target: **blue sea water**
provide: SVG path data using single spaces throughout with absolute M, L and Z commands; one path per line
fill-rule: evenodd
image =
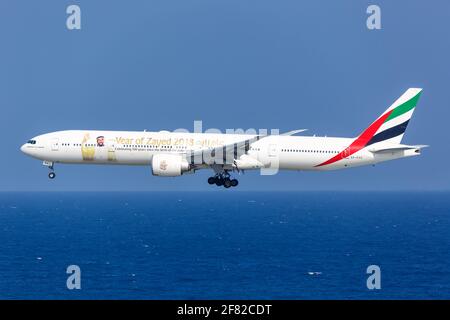
M 314 192 L 285 193 L 239 192 L 221 190 L 217 192 L 193 193 L 160 192 L 138 193 L 0 193 L 0 298 L 7 299 L 279 299 L 450 299 L 450 193 Z M 81 268 L 81 290 L 68 290 L 66 268 L 73 263 Z M 381 290 L 368 290 L 366 268 L 374 264 L 381 267 Z

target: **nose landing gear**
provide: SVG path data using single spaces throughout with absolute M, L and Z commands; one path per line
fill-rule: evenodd
M 239 184 L 237 179 L 231 179 L 231 178 L 228 172 L 217 174 L 213 177 L 209 177 L 207 182 L 211 185 L 215 184 L 218 186 L 223 186 L 226 188 L 235 187 Z
M 53 162 L 45 161 L 44 160 L 43 165 L 48 167 L 50 169 L 50 173 L 48 175 L 49 179 L 53 179 L 57 176 L 56 175 L 54 171 Z

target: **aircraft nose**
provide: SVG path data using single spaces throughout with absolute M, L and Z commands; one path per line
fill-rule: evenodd
M 20 148 L 21 151 L 26 154 L 27 153 L 26 148 L 26 144 L 23 144 Z

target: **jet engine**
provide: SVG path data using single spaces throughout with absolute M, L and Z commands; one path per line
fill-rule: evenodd
M 156 176 L 163 176 L 172 177 L 179 176 L 186 172 L 190 171 L 190 166 L 188 162 L 181 155 L 169 154 L 159 154 L 153 156 L 152 161 L 152 174 Z
M 234 168 L 235 167 L 239 170 L 256 169 L 264 167 L 264 165 L 259 161 L 249 156 L 244 154 L 239 159 L 235 160 L 234 164 Z

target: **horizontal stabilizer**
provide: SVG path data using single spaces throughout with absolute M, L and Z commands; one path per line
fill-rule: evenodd
M 423 148 L 428 147 L 428 145 L 395 145 L 391 146 L 384 146 L 377 148 L 368 149 L 369 152 L 375 153 L 392 152 L 408 150 L 415 149 L 419 149 L 419 150 Z

